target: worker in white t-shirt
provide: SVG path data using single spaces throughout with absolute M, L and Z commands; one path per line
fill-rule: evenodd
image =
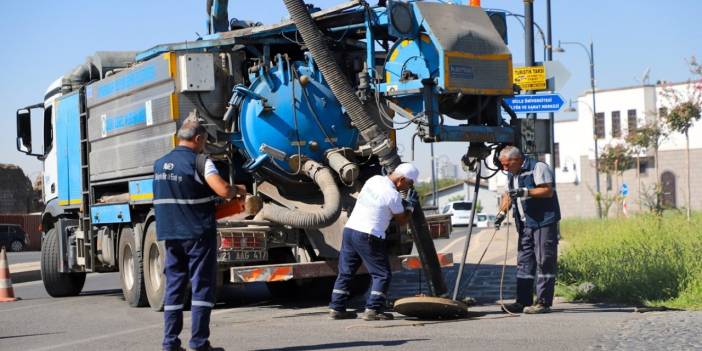
M 372 279 L 372 286 L 363 316 L 364 320 L 392 319 L 392 315 L 384 312 L 387 292 L 391 278 L 391 270 L 386 249 L 385 235 L 391 219 L 395 219 L 400 224 L 406 224 L 411 217 L 411 211 L 416 205 L 416 196 L 408 196 L 409 202 L 403 202 L 400 191 L 411 189 L 419 174 L 416 167 L 408 163 L 402 163 L 388 176 L 377 175 L 370 178 L 363 187 L 353 210 L 345 226 L 339 257 L 338 274 L 332 294 L 330 306 L 330 319 L 347 319 L 356 318 L 356 312 L 346 310 L 346 303 L 350 294 L 350 282 L 363 261 Z

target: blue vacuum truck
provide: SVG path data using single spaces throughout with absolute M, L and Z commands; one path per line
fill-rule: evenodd
M 230 181 L 246 185 L 250 196 L 238 210 L 223 209 L 218 222 L 220 283 L 267 282 L 272 293 L 288 294 L 297 286 L 312 281 L 331 288 L 335 276 L 342 229 L 366 178 L 391 172 L 401 161 L 396 148 L 394 126 L 416 126 L 415 137 L 425 142 L 461 142 L 455 147 L 468 147 L 464 161 L 470 163 L 485 157 L 494 145 L 514 143 L 515 129 L 503 121 L 504 97 L 513 96 L 512 57 L 505 44 L 504 17 L 493 16 L 478 7 L 428 2 L 381 1 L 373 7 L 364 1 L 350 1 L 322 11 L 298 0 L 283 0 L 291 19 L 271 25 L 228 18 L 226 0 L 207 1 L 208 35 L 193 40 L 157 45 L 142 52 L 97 52 L 50 85 L 43 102 L 17 110 L 17 150 L 44 161 L 41 274 L 46 291 L 55 298 L 80 294 L 88 272 L 119 272 L 125 300 L 132 306 L 147 306 L 160 311 L 164 304 L 163 245 L 156 240 L 152 185 L 154 161 L 176 146 L 176 131 L 188 114 L 195 113 L 205 120 L 209 134 L 206 152 Z M 429 227 L 450 228 L 446 217 L 428 221 L 423 212 L 416 210 L 408 226 L 392 225 L 387 236 L 394 269 L 424 269 L 432 296 L 447 294 L 440 267 L 453 265 L 451 255 L 437 255 Z M 33 134 L 43 136 L 42 150 L 32 149 L 32 127 L 44 126 Z M 409 257 L 414 244 L 419 255 Z

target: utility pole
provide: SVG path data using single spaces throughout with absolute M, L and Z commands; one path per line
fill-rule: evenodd
M 525 66 L 529 67 L 534 66 L 535 62 L 534 49 L 534 33 L 533 10 L 533 0 L 524 0 L 525 33 Z M 536 124 L 537 113 L 528 113 L 527 116 L 527 120 L 532 118 L 534 127 Z M 534 91 L 528 90 L 525 94 L 534 94 Z
M 556 182 L 556 166 L 555 143 L 555 114 L 552 112 L 549 113 L 550 131 L 550 139 L 549 150 L 550 156 L 551 166 L 553 170 L 554 186 Z M 553 52 L 552 47 L 552 34 L 551 11 L 551 0 L 547 0 L 546 6 L 547 12 L 547 54 L 546 61 L 552 61 L 552 56 Z M 552 78 L 553 90 L 555 90 L 555 76 Z

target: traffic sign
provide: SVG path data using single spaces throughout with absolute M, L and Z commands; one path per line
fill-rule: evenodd
M 625 183 L 624 182 L 621 186 L 620 192 L 622 196 L 627 197 L 629 193 L 628 185 Z
M 513 68 L 513 82 L 521 87 L 522 90 L 547 90 L 546 77 L 546 71 L 544 66 L 528 66 L 526 67 L 517 67 Z
M 559 111 L 564 104 L 563 98 L 558 94 L 535 94 L 531 95 L 517 95 L 513 98 L 506 98 L 505 101 L 515 113 L 530 113 L 553 112 Z

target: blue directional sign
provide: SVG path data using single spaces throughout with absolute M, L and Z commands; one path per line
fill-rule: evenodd
M 559 111 L 564 104 L 563 98 L 558 94 L 536 94 L 532 95 L 518 95 L 513 98 L 508 98 L 504 99 L 515 113 L 530 113 L 553 112 Z

